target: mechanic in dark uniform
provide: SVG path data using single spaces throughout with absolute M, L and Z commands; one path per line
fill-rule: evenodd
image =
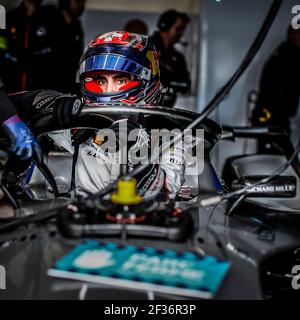
M 49 6 L 41 6 L 43 0 L 24 0 L 18 8 L 12 11 L 7 14 L 7 26 L 8 56 L 8 62 L 10 65 L 9 72 L 4 71 L 2 74 L 4 84 L 8 93 L 43 88 L 55 88 L 57 73 L 55 66 L 57 58 L 56 35 L 59 33 L 56 26 L 57 22 L 57 8 Z
M 296 115 L 298 109 L 300 93 L 300 84 L 299 80 L 300 68 L 300 30 L 294 30 L 291 26 L 288 31 L 287 41 L 283 42 L 275 51 L 267 61 L 263 68 L 260 80 L 259 94 L 256 106 L 253 112 L 251 121 L 254 126 L 278 126 L 286 131 L 290 137 L 290 118 Z M 264 141 L 260 141 L 258 147 L 258 152 L 263 153 L 277 153 L 272 145 Z
M 191 81 L 184 55 L 181 53 L 174 47 L 176 43 L 179 43 L 190 20 L 188 16 L 184 13 L 181 13 L 174 10 L 170 10 L 165 12 L 160 16 L 157 24 L 158 30 L 152 35 L 152 39 L 157 50 L 160 54 L 161 81 L 164 87 L 171 89 L 172 94 L 168 95 L 169 99 L 165 99 L 164 105 L 171 107 L 174 106 L 178 92 L 183 93 L 188 93 L 191 88 Z
M 30 159 L 34 151 L 38 157 L 41 157 L 41 152 L 33 135 L 30 130 L 17 114 L 17 110 L 9 98 L 4 90 L 2 82 L 0 78 L 0 122 L 2 130 L 8 138 L 10 142 L 10 150 L 23 160 Z
M 76 78 L 79 61 L 84 49 L 84 34 L 80 18 L 84 12 L 86 0 L 59 0 L 59 19 L 58 23 L 59 31 L 59 35 L 57 35 L 59 42 L 59 49 L 60 55 L 58 60 L 57 58 L 57 64 L 61 66 L 59 70 L 64 70 L 64 72 L 59 74 L 57 78 L 57 83 L 56 90 L 66 93 L 75 93 L 80 94 L 80 83 L 76 84 Z

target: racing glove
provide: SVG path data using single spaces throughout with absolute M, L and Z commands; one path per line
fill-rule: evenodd
M 55 100 L 55 105 L 53 110 L 54 120 L 55 120 L 61 125 L 70 125 L 79 115 L 82 109 L 83 104 L 82 103 L 81 99 L 76 96 L 62 95 Z
M 74 95 L 64 94 L 54 91 L 42 91 L 37 94 L 34 99 L 33 106 L 35 112 L 48 110 L 52 111 L 54 119 L 53 120 L 58 123 L 62 126 L 69 125 L 78 117 L 82 109 L 83 105 L 81 98 Z
M 38 160 L 42 160 L 42 153 L 32 133 L 25 123 L 21 120 L 17 114 L 16 114 L 11 117 L 2 123 L 2 127 L 4 132 L 10 141 L 10 146 L 11 144 L 10 151 L 12 152 L 23 160 L 27 160 L 32 157 L 35 152 L 36 157 L 37 155 Z

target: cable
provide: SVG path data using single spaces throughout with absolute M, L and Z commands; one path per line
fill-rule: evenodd
M 212 218 L 214 213 L 220 202 L 231 198 L 235 196 L 240 195 L 230 207 L 228 211 L 225 214 L 225 229 L 226 239 L 227 243 L 231 245 L 239 254 L 241 254 L 234 246 L 230 240 L 229 231 L 229 216 L 238 205 L 243 202 L 246 197 L 246 193 L 248 189 L 260 184 L 267 183 L 279 175 L 286 170 L 291 163 L 298 154 L 300 150 L 300 139 L 293 154 L 289 160 L 287 161 L 280 167 L 276 170 L 268 177 L 261 180 L 254 184 L 244 188 L 228 194 L 224 196 L 219 203 L 217 203 L 211 213 L 207 223 L 207 227 L 206 231 L 212 231 L 210 225 L 210 221 Z M 250 262 L 253 263 L 252 259 L 246 254 L 245 259 Z M 223 252 L 228 257 L 226 249 L 222 245 Z M 222 243 L 219 241 L 220 245 Z M 214 235 L 217 236 L 217 234 Z
M 229 210 L 225 215 L 227 217 L 246 197 L 246 193 L 249 189 L 261 184 L 265 184 L 272 180 L 286 170 L 291 164 L 294 159 L 300 151 L 300 138 L 294 152 L 288 161 L 287 161 L 270 175 L 267 177 L 255 183 L 244 188 L 227 194 L 222 196 L 216 196 L 205 199 L 200 201 L 199 205 L 191 205 L 191 207 L 184 209 L 187 210 L 197 207 L 206 207 L 210 206 L 215 205 L 214 209 L 213 209 L 207 222 L 206 234 L 210 227 L 210 222 L 216 209 L 221 202 L 237 196 L 240 196 L 232 205 Z
M 209 216 L 206 227 L 205 232 L 205 236 L 207 239 L 207 233 L 210 232 L 218 242 L 221 245 L 220 250 L 222 251 L 224 258 L 228 258 L 227 252 L 219 238 L 216 232 L 211 228 L 210 223 L 219 204 L 223 201 L 239 195 L 238 199 L 232 204 L 228 211 L 225 215 L 225 226 L 227 242 L 231 244 L 234 247 L 231 242 L 229 237 L 228 230 L 228 217 L 233 210 L 246 198 L 246 194 L 247 190 L 261 184 L 267 183 L 279 175 L 286 170 L 300 151 L 300 138 L 294 152 L 288 161 L 287 161 L 270 175 L 267 177 L 251 185 L 239 190 L 227 194 L 222 196 L 216 196 L 205 199 L 200 201 L 199 204 L 195 205 L 194 204 L 189 207 L 184 209 L 184 211 L 199 207 L 206 207 L 214 205 L 214 207 Z M 250 257 L 247 257 L 249 261 L 251 261 Z
M 228 220 L 230 215 L 245 199 L 247 190 L 256 186 L 262 184 L 267 183 L 279 175 L 287 169 L 294 159 L 298 154 L 300 150 L 300 138 L 294 152 L 290 159 L 283 164 L 283 165 L 273 172 L 270 176 L 263 179 L 254 184 L 242 189 L 235 192 L 230 193 L 225 196 L 228 199 L 237 195 L 240 195 L 233 203 L 225 214 L 225 230 L 227 241 L 227 243 L 231 244 L 233 248 L 235 248 L 230 240 L 228 225 L 229 225 L 229 221 Z M 250 258 L 249 256 L 246 258 Z
M 10 230 L 10 229 L 26 225 L 33 223 L 37 223 L 42 222 L 42 221 L 51 219 L 57 216 L 59 208 L 56 208 L 51 210 L 42 212 L 38 214 L 22 218 L 18 218 L 9 222 L 4 223 L 4 225 L 0 225 L 0 233 L 3 232 Z
M 208 207 L 213 205 L 218 204 L 224 200 L 227 200 L 237 196 L 241 196 L 235 201 L 241 203 L 246 197 L 246 192 L 250 189 L 256 186 L 267 183 L 278 176 L 288 168 L 291 164 L 300 151 L 300 138 L 294 152 L 290 158 L 290 159 L 285 162 L 284 164 L 274 171 L 267 177 L 262 179 L 255 183 L 238 190 L 235 191 L 221 196 L 219 195 L 201 200 L 198 205 L 200 207 Z M 231 207 L 231 208 L 236 207 L 236 206 L 235 202 Z M 234 210 L 230 210 L 231 212 Z
M 240 198 L 239 196 L 236 201 L 233 202 L 233 203 L 227 211 L 226 214 L 227 215 L 229 216 L 245 199 L 246 198 L 246 194 L 242 194 L 241 196 L 240 194 Z
M 0 185 L 0 188 L 4 194 L 7 198 L 10 203 L 13 207 L 15 209 L 19 209 L 20 207 L 20 205 L 17 199 L 15 199 L 8 189 L 3 185 Z

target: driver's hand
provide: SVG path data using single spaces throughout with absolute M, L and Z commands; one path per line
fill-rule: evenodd
M 57 97 L 56 97 L 55 101 L 53 105 L 53 111 L 54 121 L 56 121 L 61 125 L 69 125 L 80 115 L 83 105 L 81 98 L 80 98 L 76 96 L 66 95 L 62 95 Z
M 22 160 L 26 160 L 30 159 L 34 154 L 36 158 L 40 163 L 42 157 L 42 153 L 32 133 L 25 123 L 17 116 L 19 115 L 14 115 L 4 122 L 2 123 L 2 127 L 4 132 L 8 138 L 10 142 L 10 151 L 12 152 Z

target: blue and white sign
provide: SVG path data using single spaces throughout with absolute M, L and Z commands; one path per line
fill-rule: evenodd
M 215 257 L 209 256 L 202 257 L 190 252 L 179 252 L 168 250 L 159 250 L 150 247 L 120 246 L 114 243 L 108 243 L 93 241 L 89 241 L 77 247 L 66 256 L 57 262 L 54 268 L 49 271 L 49 275 L 65 278 L 74 279 L 112 285 L 130 289 L 148 290 L 183 296 L 203 298 L 211 298 L 216 292 L 220 286 L 229 268 L 229 263 L 226 261 L 218 261 Z

